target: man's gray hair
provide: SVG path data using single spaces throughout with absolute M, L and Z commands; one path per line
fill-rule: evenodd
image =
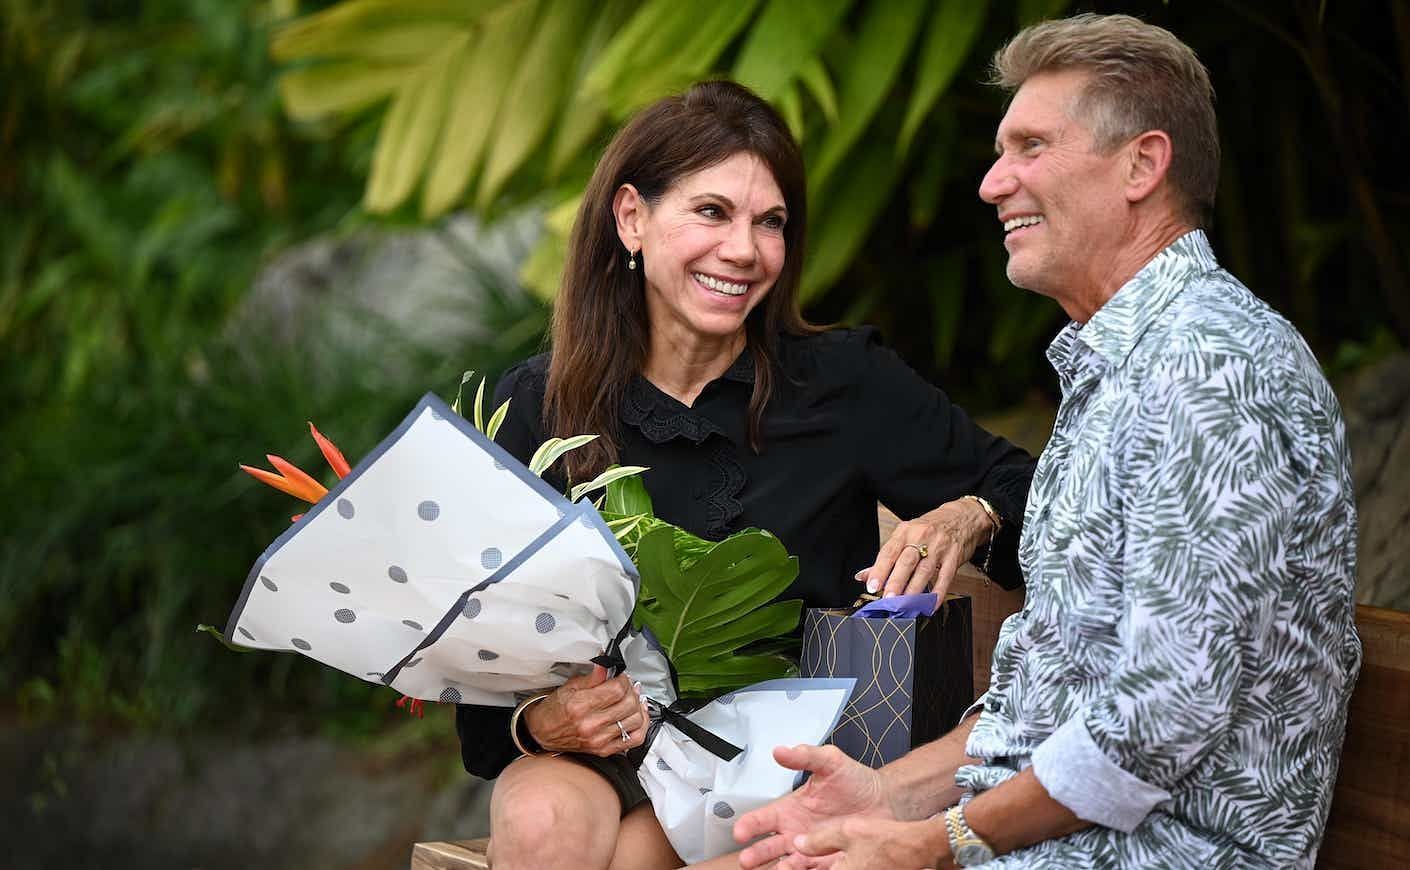
M 1013 94 L 1029 78 L 1040 73 L 1074 69 L 1087 72 L 1091 77 L 1072 111 L 1092 130 L 1099 150 L 1108 151 L 1140 134 L 1154 129 L 1166 132 L 1174 146 L 1168 178 L 1183 204 L 1184 217 L 1193 225 L 1202 227 L 1213 208 L 1219 173 L 1220 149 L 1213 103 L 1214 95 L 1208 72 L 1192 50 L 1167 30 L 1125 15 L 1080 14 L 1069 18 L 1042 22 L 1024 29 L 993 55 L 990 82 Z

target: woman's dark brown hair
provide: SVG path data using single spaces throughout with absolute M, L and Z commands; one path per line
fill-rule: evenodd
M 785 261 L 775 285 L 745 321 L 747 344 L 754 360 L 755 378 L 748 419 L 749 444 L 756 452 L 762 449 L 761 420 L 777 375 L 778 333 L 803 335 L 816 331 L 800 314 L 797 298 L 802 268 L 806 221 L 806 184 L 801 154 L 784 121 L 772 107 L 741 85 L 722 80 L 696 84 L 682 95 L 665 98 L 641 111 L 616 135 L 603 154 L 588 185 L 571 234 L 562 283 L 557 296 L 551 326 L 552 351 L 544 410 L 545 430 L 558 437 L 594 432 L 602 437 L 565 457 L 567 475 L 574 481 L 586 481 L 617 460 L 619 408 L 629 383 L 643 370 L 650 342 L 642 269 L 630 270 L 617 232 L 612 203 L 617 190 L 628 182 L 653 206 L 677 180 L 744 152 L 756 156 L 767 165 L 784 197 L 788 218 L 784 227 Z

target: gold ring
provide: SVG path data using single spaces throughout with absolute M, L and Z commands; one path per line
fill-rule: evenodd
M 621 740 L 624 742 L 630 742 L 629 732 L 624 727 L 621 721 L 619 719 L 616 724 L 621 734 Z
M 904 548 L 912 548 L 916 550 L 921 559 L 928 557 L 928 547 L 924 544 L 905 544 Z

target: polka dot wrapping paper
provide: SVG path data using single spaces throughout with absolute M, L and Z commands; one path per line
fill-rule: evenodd
M 398 427 L 257 558 L 227 624 L 226 638 L 255 649 L 295 651 L 352 675 L 420 699 L 511 706 L 526 693 L 559 685 L 573 674 L 584 673 L 628 623 L 640 582 L 635 567 L 589 502 L 571 503 L 429 393 Z M 643 687 L 668 702 L 674 699 L 664 659 L 645 644 L 635 643 L 629 669 L 658 675 Z
M 687 717 L 745 751 L 731 761 L 723 761 L 683 735 L 668 723 L 661 726 L 637 773 L 673 848 L 686 863 L 697 863 L 738 849 L 731 832 L 738 817 L 790 792 L 799 782 L 802 775 L 776 764 L 771 753 L 776 745 L 819 744 L 833 731 L 852 693 L 854 678 L 796 678 L 765 681 L 719 697 Z

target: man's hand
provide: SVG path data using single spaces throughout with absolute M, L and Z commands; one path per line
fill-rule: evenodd
M 938 818 L 919 822 L 906 822 L 850 817 L 821 823 L 809 834 L 796 838 L 794 845 L 797 854 L 779 867 L 813 866 L 804 862 L 817 862 L 833 856 L 839 859 L 830 866 L 837 870 L 920 870 L 925 867 L 945 870 L 954 866 L 949 851 L 949 843 L 943 820 Z
M 808 833 L 821 823 L 846 816 L 859 816 L 869 819 L 890 819 L 894 817 L 885 795 L 882 778 L 877 772 L 851 759 L 834 746 L 775 747 L 774 759 L 787 769 L 811 771 L 812 775 L 803 787 L 786 796 L 741 817 L 733 828 L 736 842 L 744 843 L 763 835 L 771 835 L 740 853 L 740 865 L 744 868 L 757 868 L 795 851 L 795 838 Z
M 866 583 L 867 591 L 887 596 L 935 591 L 943 598 L 957 571 L 990 536 L 992 524 L 985 510 L 971 499 L 959 499 L 944 504 L 912 520 L 899 523 L 879 552 L 874 564 L 857 573 L 856 579 Z

